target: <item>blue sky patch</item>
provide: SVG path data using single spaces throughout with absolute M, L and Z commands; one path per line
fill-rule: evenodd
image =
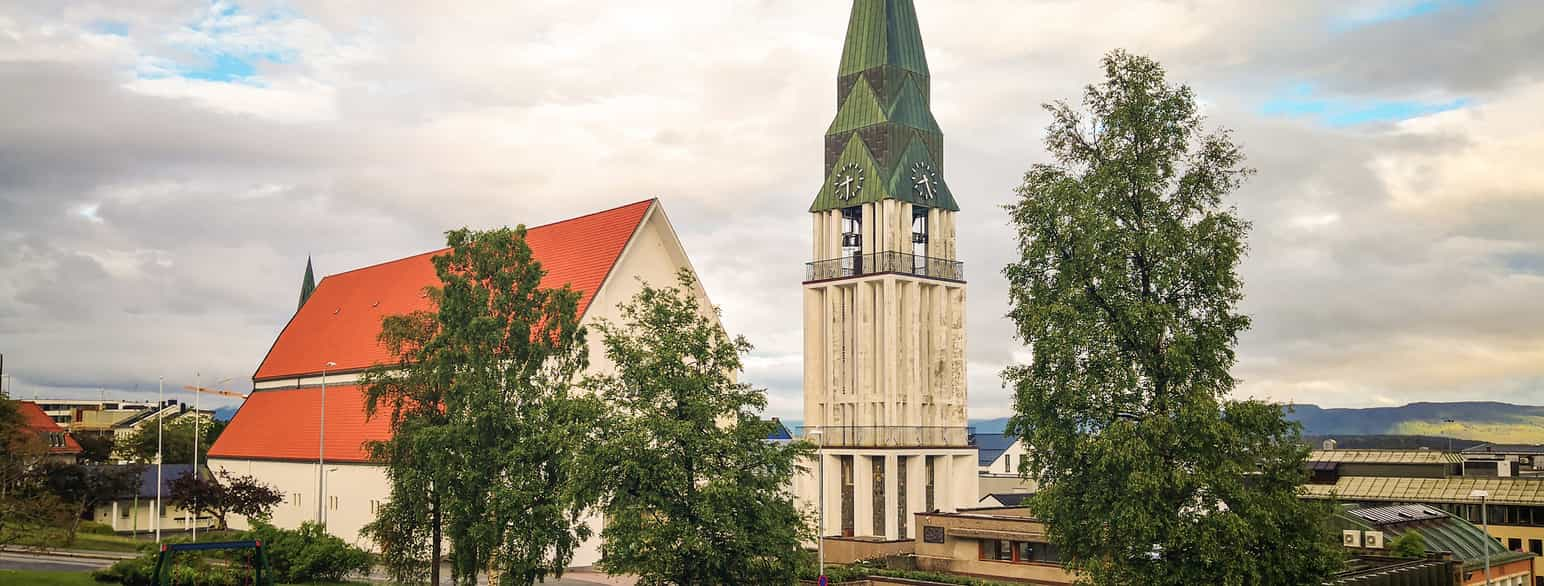
M 1461 109 L 1472 104 L 1466 97 L 1445 102 L 1424 102 L 1412 100 L 1383 100 L 1319 96 L 1312 84 L 1298 84 L 1262 105 L 1261 113 L 1272 116 L 1313 118 L 1331 127 L 1345 127 L 1373 123 L 1390 123 L 1452 110 Z
M 129 26 L 124 22 L 105 20 L 92 23 L 88 28 L 89 31 L 97 34 L 124 37 L 128 35 L 129 31 Z
M 1343 32 L 1378 24 L 1409 19 L 1450 9 L 1469 9 L 1481 4 L 1486 0 L 1399 0 L 1390 2 L 1381 9 L 1370 13 L 1347 16 L 1337 20 L 1332 25 L 1332 30 Z

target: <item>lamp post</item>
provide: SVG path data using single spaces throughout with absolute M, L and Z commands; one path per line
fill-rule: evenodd
M 822 429 L 815 429 L 807 433 L 807 436 L 818 436 L 820 439 L 817 445 L 817 508 L 818 512 L 817 531 L 818 579 L 823 586 L 825 580 L 824 567 L 824 497 L 825 493 L 824 480 L 824 460 L 823 456 L 824 434 Z
M 335 362 L 329 361 L 324 364 L 321 375 L 320 407 L 318 469 L 318 488 L 317 521 L 325 530 L 324 509 L 324 502 L 326 497 L 325 466 L 325 416 L 326 394 L 326 377 L 327 369 L 337 366 Z
M 1469 494 L 1470 498 L 1476 498 L 1480 499 L 1482 510 L 1482 525 L 1486 541 L 1483 553 L 1484 557 L 1484 564 L 1485 586 L 1491 586 L 1490 547 L 1490 542 L 1493 538 L 1490 536 L 1488 528 L 1488 508 L 1487 504 L 1488 496 L 1488 491 L 1484 490 L 1474 490 Z

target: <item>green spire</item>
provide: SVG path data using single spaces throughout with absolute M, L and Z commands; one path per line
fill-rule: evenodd
M 300 293 L 299 304 L 297 307 L 297 311 L 303 306 L 315 290 L 315 281 L 311 258 L 308 256 L 307 262 Z
M 942 133 L 930 109 L 930 77 L 916 12 L 912 0 L 854 0 L 838 76 L 838 112 L 825 137 L 826 179 L 810 211 L 832 210 L 888 198 L 957 212 L 959 207 L 942 176 Z

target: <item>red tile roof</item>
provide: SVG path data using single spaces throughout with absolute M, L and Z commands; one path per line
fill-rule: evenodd
M 317 388 L 256 391 L 249 397 L 209 451 L 210 458 L 261 459 L 314 461 L 318 458 L 321 422 L 321 390 Z M 366 442 L 390 439 L 390 421 L 385 415 L 366 421 L 363 390 L 356 386 L 328 386 L 326 391 L 326 417 L 325 458 L 328 462 L 367 462 L 369 458 Z
M 83 450 L 79 443 L 50 417 L 38 404 L 28 401 L 17 401 L 18 408 L 27 425 L 39 434 L 58 433 L 63 433 L 64 447 L 49 447 L 49 454 L 80 454 Z M 49 438 L 44 437 L 45 444 Z
M 257 381 L 317 374 L 328 360 L 337 363 L 329 372 L 359 370 L 392 359 L 377 339 L 382 316 L 430 308 L 421 293 L 425 287 L 439 284 L 431 260 L 444 249 L 323 278 L 311 297 L 280 334 L 253 378 Z M 583 293 L 578 307 L 582 315 L 643 220 L 654 199 L 527 230 L 527 242 L 547 273 L 540 285 L 555 288 L 566 284 Z M 208 453 L 214 458 L 316 461 L 318 454 L 321 390 L 316 388 L 254 391 L 246 400 Z M 362 390 L 352 385 L 327 387 L 326 460 L 341 462 L 367 462 L 366 442 L 390 438 L 390 424 L 385 416 L 366 422 Z
M 318 374 L 326 362 L 336 362 L 333 372 L 360 370 L 392 359 L 377 339 L 382 317 L 429 308 L 423 289 L 439 283 L 431 259 L 445 250 L 440 250 L 326 277 L 278 337 L 253 378 L 258 381 Z M 579 306 L 581 316 L 654 201 L 650 200 L 527 230 L 527 242 L 547 273 L 540 285 L 555 288 L 567 284 L 583 293 Z

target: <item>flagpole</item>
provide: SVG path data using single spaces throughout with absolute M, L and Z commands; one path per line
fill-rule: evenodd
M 164 397 L 164 377 L 159 377 L 158 384 L 157 438 L 156 467 L 156 499 L 154 515 L 155 538 L 158 545 L 161 540 L 161 504 L 162 478 L 162 463 L 163 459 L 162 452 L 162 424 L 165 406 Z

